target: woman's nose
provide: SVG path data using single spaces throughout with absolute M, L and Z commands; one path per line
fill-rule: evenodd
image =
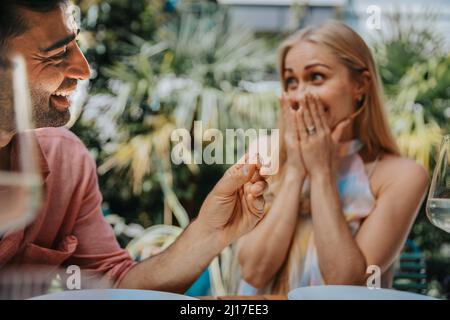
M 296 105 L 296 109 L 301 106 L 300 105 L 301 101 L 303 101 L 305 97 L 308 92 L 308 89 L 304 86 L 300 87 L 300 86 L 295 90 L 291 91 L 289 95 L 289 99 L 291 100 L 291 103 Z

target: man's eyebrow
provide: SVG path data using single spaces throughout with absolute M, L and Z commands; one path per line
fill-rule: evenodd
M 42 49 L 39 49 L 43 52 L 47 53 L 49 52 L 65 46 L 69 44 L 71 42 L 76 39 L 77 35 L 80 33 L 80 29 L 77 29 L 76 33 L 72 34 L 69 36 L 65 38 L 61 39 L 57 41 L 53 44 L 46 48 Z
M 311 68 L 315 66 L 320 66 L 330 69 L 332 68 L 327 65 L 322 63 L 313 63 L 311 64 L 310 64 L 304 67 L 304 70 Z

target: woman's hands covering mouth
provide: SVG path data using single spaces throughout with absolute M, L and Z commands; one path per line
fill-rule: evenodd
M 330 127 L 326 118 L 325 107 L 318 97 L 311 94 L 306 94 L 304 98 L 300 102 L 300 108 L 295 113 L 298 134 L 300 138 L 300 148 L 304 164 L 307 171 L 310 176 L 325 174 L 330 174 L 334 172 L 336 168 L 336 149 L 339 142 L 344 131 L 351 122 L 351 119 L 348 118 L 340 122 L 332 130 Z
M 284 134 L 283 138 L 286 146 L 287 166 L 288 174 L 298 176 L 299 179 L 321 172 L 330 172 L 334 171 L 335 151 L 338 144 L 345 129 L 351 123 L 352 116 L 340 121 L 335 125 L 330 126 L 331 118 L 330 120 L 329 108 L 320 100 L 318 96 L 308 93 L 303 97 L 297 100 L 289 98 L 285 92 L 280 99 L 281 109 L 284 125 Z

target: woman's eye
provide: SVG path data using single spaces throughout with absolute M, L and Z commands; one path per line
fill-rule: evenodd
M 290 88 L 298 84 L 298 82 L 295 78 L 291 77 L 289 77 L 288 79 L 287 77 L 285 84 L 286 84 L 286 88 Z
M 326 78 L 320 73 L 313 73 L 311 76 L 311 80 L 314 82 L 319 82 L 324 80 Z

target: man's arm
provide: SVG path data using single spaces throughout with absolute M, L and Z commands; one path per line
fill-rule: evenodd
M 185 292 L 215 257 L 230 243 L 254 228 L 263 216 L 264 202 L 262 195 L 267 185 L 258 174 L 259 166 L 250 164 L 236 164 L 229 169 L 208 196 L 203 204 L 198 217 L 172 245 L 167 250 L 136 265 L 127 272 L 118 285 L 121 288 L 148 289 L 178 292 Z
M 74 208 L 77 212 L 76 219 L 72 234 L 78 241 L 76 250 L 66 263 L 78 265 L 83 270 L 101 274 L 115 285 L 121 288 L 173 291 L 182 292 L 195 280 L 214 258 L 230 243 L 254 228 L 263 216 L 264 202 L 262 195 L 267 185 L 259 174 L 260 164 L 239 163 L 231 166 L 207 197 L 200 210 L 198 217 L 172 245 L 162 253 L 136 264 L 126 251 L 120 248 L 111 228 L 102 216 L 100 207 L 102 199 L 98 186 L 95 164 L 80 142 L 63 144 L 72 152 L 61 152 L 66 156 L 71 155 L 67 162 L 73 161 L 81 171 L 76 177 L 81 177 L 81 181 L 76 182 L 77 187 L 71 202 L 81 204 L 80 208 Z
M 215 256 L 217 256 L 226 245 L 212 232 L 205 229 L 200 222 L 194 221 L 168 249 L 153 257 L 149 258 L 134 266 L 124 277 L 118 286 L 119 288 L 138 289 L 148 289 L 184 293 L 207 267 Z

